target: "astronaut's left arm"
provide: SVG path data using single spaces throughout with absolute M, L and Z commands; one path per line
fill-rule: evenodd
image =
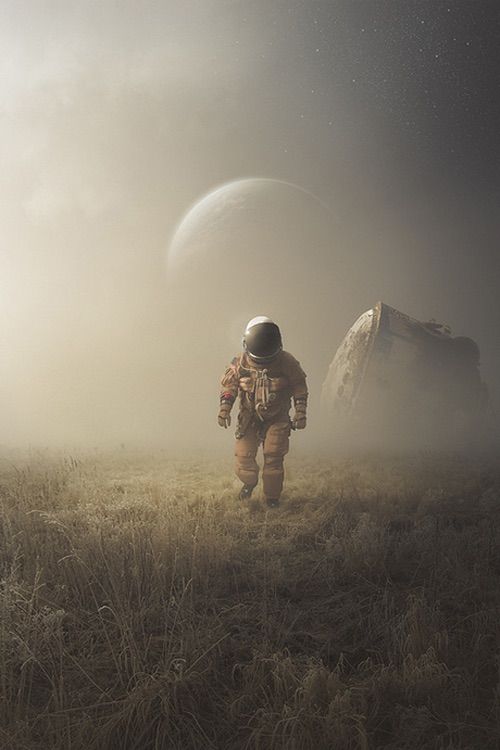
M 289 378 L 295 412 L 292 421 L 292 429 L 305 429 L 307 421 L 307 412 L 308 390 L 306 382 L 306 375 L 297 360 L 294 361 Z

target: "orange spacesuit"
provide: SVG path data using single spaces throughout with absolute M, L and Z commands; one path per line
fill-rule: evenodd
M 307 391 L 306 376 L 299 363 L 292 355 L 282 349 L 281 336 L 278 326 L 271 320 L 262 316 L 250 320 L 243 339 L 244 352 L 233 359 L 221 380 L 219 424 L 227 428 L 231 421 L 230 412 L 235 400 L 239 395 L 239 410 L 237 422 L 235 454 L 237 475 L 244 484 L 239 496 L 241 500 L 248 498 L 258 481 L 259 469 L 256 459 L 258 447 L 262 442 L 264 462 L 262 475 L 264 495 L 267 503 L 271 507 L 277 505 L 281 494 L 284 476 L 283 459 L 289 449 L 290 429 L 303 429 L 306 425 Z M 290 420 L 289 414 L 292 398 L 295 409 L 294 419 Z

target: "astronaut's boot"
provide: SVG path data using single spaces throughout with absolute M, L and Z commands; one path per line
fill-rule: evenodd
M 238 499 L 242 501 L 248 500 L 251 496 L 254 489 L 255 485 L 253 485 L 243 484 L 243 485 L 238 495 Z
M 268 508 L 275 508 L 279 507 L 280 504 L 279 499 L 273 498 L 266 498 L 266 504 Z

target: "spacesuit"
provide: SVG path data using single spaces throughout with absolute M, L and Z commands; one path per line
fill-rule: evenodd
M 289 449 L 289 438 L 291 429 L 305 429 L 308 391 L 306 384 L 306 376 L 299 363 L 291 354 L 283 350 L 280 330 L 276 324 L 268 318 L 260 316 L 248 322 L 243 339 L 243 352 L 234 358 L 221 379 L 219 425 L 227 428 L 231 421 L 230 413 L 235 400 L 239 395 L 239 411 L 237 421 L 235 453 L 237 477 L 244 483 L 239 495 L 241 500 L 249 498 L 258 481 L 259 469 L 256 459 L 258 447 L 262 442 L 264 462 L 262 474 L 264 496 L 269 507 L 278 506 L 284 475 L 283 459 Z M 296 410 L 292 421 L 289 415 L 292 400 Z

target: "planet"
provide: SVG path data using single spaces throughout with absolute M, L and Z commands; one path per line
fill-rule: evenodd
M 319 255 L 331 235 L 332 216 L 329 210 L 316 195 L 293 183 L 271 178 L 245 178 L 228 182 L 210 191 L 190 207 L 175 228 L 168 250 L 167 261 L 168 278 L 174 282 L 203 280 L 204 288 L 215 275 L 219 280 L 221 273 L 240 273 L 259 284 L 263 284 L 263 277 L 281 269 L 300 268 L 311 255 Z

